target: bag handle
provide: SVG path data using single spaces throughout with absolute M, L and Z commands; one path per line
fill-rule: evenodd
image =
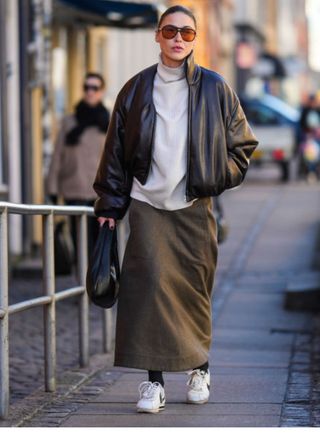
M 112 251 L 113 255 L 112 261 L 114 265 L 116 274 L 116 278 L 118 282 L 119 281 L 120 275 L 120 268 L 118 252 L 117 243 L 117 228 L 115 225 L 113 236 L 113 247 Z

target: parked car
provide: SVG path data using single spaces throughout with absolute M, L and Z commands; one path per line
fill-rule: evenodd
M 259 145 L 251 157 L 253 163 L 261 165 L 272 162 L 280 166 L 281 170 L 281 177 L 283 181 L 289 181 L 290 163 L 297 153 L 297 146 L 298 140 L 300 112 L 279 98 L 265 93 L 263 96 L 255 98 L 244 96 L 239 96 L 242 105 L 247 118 L 255 134 L 259 141 Z

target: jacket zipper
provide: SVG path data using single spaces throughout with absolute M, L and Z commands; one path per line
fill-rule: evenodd
M 151 102 L 153 110 L 153 117 L 152 132 L 151 143 L 150 154 L 148 163 L 147 172 L 145 178 L 145 182 L 146 182 L 149 175 L 150 170 L 151 166 L 152 158 L 154 147 L 154 138 L 155 128 L 156 110 L 154 105 L 153 102 Z

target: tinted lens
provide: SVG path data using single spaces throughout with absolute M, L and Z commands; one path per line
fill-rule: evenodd
M 85 84 L 84 87 L 84 91 L 86 91 L 86 92 L 90 90 L 92 90 L 96 92 L 100 89 L 98 86 L 94 85 L 89 85 Z
M 186 29 L 181 31 L 181 35 L 182 39 L 188 42 L 190 42 L 194 40 L 196 34 L 194 30 L 190 29 Z
M 177 32 L 176 28 L 168 25 L 169 26 L 164 26 L 162 29 L 162 34 L 164 38 L 168 39 L 172 39 L 177 33 Z

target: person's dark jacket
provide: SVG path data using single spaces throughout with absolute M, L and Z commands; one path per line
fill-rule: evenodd
M 244 180 L 249 164 L 250 157 L 257 146 L 258 142 L 247 121 L 237 95 L 220 74 L 194 63 L 193 50 L 187 57 L 186 76 L 189 87 L 189 102 L 186 198 L 188 202 L 197 197 L 217 196 L 227 189 L 238 186 Z M 93 187 L 98 196 L 94 204 L 95 215 L 117 219 L 123 218 L 130 203 L 130 192 L 134 175 L 143 185 L 147 181 L 151 162 L 156 115 L 156 111 L 152 98 L 153 83 L 157 68 L 157 63 L 139 72 L 124 84 L 117 96 L 113 110 L 102 154 Z
M 308 121 L 308 117 L 309 113 L 313 112 L 317 114 L 318 116 L 319 122 L 320 120 L 320 108 L 308 106 L 303 107 L 301 111 L 300 122 L 300 126 L 303 133 L 304 134 L 308 132 L 308 131 L 312 131 L 314 128 L 314 127 L 309 125 Z

